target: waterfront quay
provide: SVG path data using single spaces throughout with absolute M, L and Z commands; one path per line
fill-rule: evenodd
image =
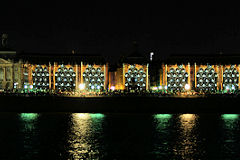
M 1 95 L 0 98 L 1 104 L 0 111 L 3 112 L 70 112 L 93 113 L 240 113 L 240 109 L 238 105 L 240 102 L 240 96 L 231 94 L 225 95 L 200 95 L 202 96 L 194 95 L 169 95 L 165 94 L 161 95 L 151 94 L 140 95 L 135 94 L 117 95 L 91 95 L 83 97 L 71 96 L 61 96 L 47 95 L 47 94 L 39 96 L 29 95 L 15 95 L 10 94 L 6 95 Z

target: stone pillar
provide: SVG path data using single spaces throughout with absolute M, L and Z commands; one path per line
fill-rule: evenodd
M 82 85 L 83 83 L 83 62 L 81 60 L 81 66 L 80 77 L 80 81 Z
M 149 88 L 149 79 L 148 70 L 149 64 L 147 64 L 146 73 L 146 90 L 150 89 Z
M 125 82 L 125 64 L 123 62 L 123 75 L 122 76 L 123 80 L 122 78 L 123 85 L 123 89 L 126 89 Z
M 78 73 L 78 65 L 76 63 L 75 68 L 76 77 L 75 82 L 75 91 L 79 90 L 78 89 L 79 84 L 78 81 L 79 74 Z
M 51 67 L 51 63 L 49 61 L 49 89 L 52 89 L 52 77 L 51 79 L 52 75 L 51 73 L 53 72 L 51 72 L 52 68 Z
M 188 79 L 188 84 L 190 87 L 190 91 L 192 89 L 191 80 L 191 73 L 190 68 L 190 64 L 189 62 L 187 66 L 188 70 L 188 76 L 189 74 Z M 185 87 L 185 86 L 184 85 L 184 87 Z

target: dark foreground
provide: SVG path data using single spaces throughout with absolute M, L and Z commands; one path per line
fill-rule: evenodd
M 65 97 L 54 97 L 50 96 L 36 97 L 27 97 L 5 96 L 0 96 L 0 111 L 5 112 L 69 112 L 110 113 L 240 113 L 240 97 L 218 96 L 210 97 L 206 98 L 185 98 L 163 97 L 138 97 L 134 96 L 122 97 L 95 97 L 87 98 Z
M 57 160 L 77 160 L 81 159 L 88 160 L 147 160 L 163 160 L 167 159 L 172 160 L 223 160 L 235 160 L 239 159 L 240 141 L 240 115 L 238 114 L 130 114 L 121 114 L 109 113 L 105 114 L 95 113 L 52 113 L 0 113 L 0 124 L 1 128 L 0 137 L 0 160 L 44 160 L 48 159 Z

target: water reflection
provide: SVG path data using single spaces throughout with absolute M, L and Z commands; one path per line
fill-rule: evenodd
M 154 148 L 153 149 L 153 153 L 154 157 L 158 159 L 163 158 L 165 158 L 171 151 L 170 143 L 171 141 L 171 130 L 170 128 L 171 124 L 170 119 L 171 121 L 172 115 L 170 114 L 156 114 L 155 116 L 154 114 L 154 119 L 155 129 L 153 133 L 154 133 L 153 138 L 153 144 Z
M 158 132 L 162 132 L 162 130 L 167 128 L 170 124 L 169 120 L 171 119 L 172 115 L 170 114 L 158 114 L 154 115 L 154 117 L 156 124 L 156 129 Z
M 201 152 L 198 147 L 197 143 L 198 139 L 197 134 L 195 131 L 198 116 L 194 114 L 183 114 L 179 116 L 179 119 L 180 124 L 179 133 L 180 131 L 176 144 L 174 148 L 174 154 L 181 159 L 194 159 L 194 156 L 198 155 L 199 152 Z
M 94 159 L 99 157 L 102 142 L 100 142 L 100 138 L 102 133 L 102 122 L 104 118 L 104 114 L 99 114 L 79 113 L 74 113 L 73 115 L 72 113 L 71 126 L 71 131 L 69 134 L 69 141 L 70 149 L 69 147 L 70 158 L 73 159 Z
M 237 114 L 224 114 L 221 116 L 224 122 L 224 128 L 227 129 L 233 129 L 237 127 L 238 126 L 236 126 L 238 121 L 239 115 Z
M 19 113 L 20 123 L 20 142 L 22 142 L 23 148 L 22 147 L 23 151 L 21 153 L 23 158 L 26 159 L 32 159 L 36 158 L 39 151 L 39 149 L 38 147 L 40 143 L 37 139 L 39 134 L 39 131 L 37 126 L 39 114 L 35 113 L 21 113 L 20 115 Z
M 23 130 L 27 131 L 31 131 L 35 128 L 35 124 L 37 120 L 39 115 L 36 113 L 21 113 L 20 116 L 20 118 L 23 123 Z
M 223 157 L 227 158 L 234 157 L 239 158 L 239 146 L 240 148 L 239 141 L 239 130 L 240 132 L 239 125 L 239 115 L 237 114 L 222 114 L 221 117 L 223 121 L 223 127 L 222 125 L 223 130 L 222 135 L 222 151 Z M 235 145 L 238 144 L 238 146 Z

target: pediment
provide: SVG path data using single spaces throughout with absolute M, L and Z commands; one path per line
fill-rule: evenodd
M 7 60 L 0 58 L 0 64 L 11 64 L 11 62 Z

